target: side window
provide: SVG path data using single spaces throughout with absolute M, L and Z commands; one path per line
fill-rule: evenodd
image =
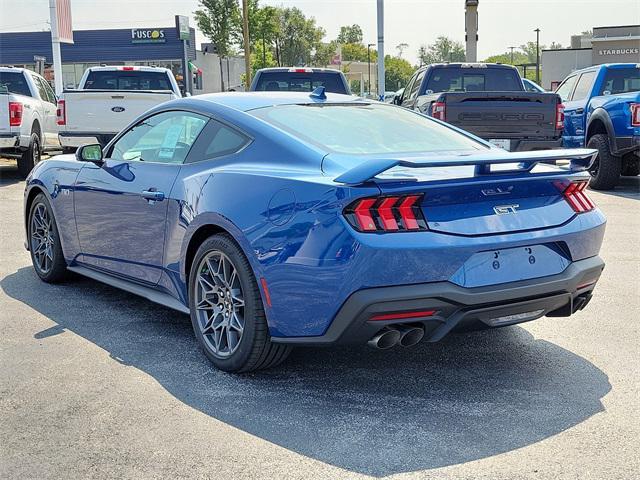
M 418 96 L 422 82 L 423 79 L 425 75 L 426 70 L 423 70 L 417 75 L 415 83 L 412 86 L 409 96 L 410 99 L 414 99 Z
M 187 161 L 191 163 L 220 157 L 238 152 L 251 141 L 247 136 L 235 129 L 227 126 L 215 120 L 210 120 L 195 146 Z
M 43 82 L 47 91 L 48 97 L 49 100 L 52 104 L 57 105 L 57 98 L 54 91 L 53 90 L 47 81 L 43 79 L 41 79 Z
M 565 102 L 569 100 L 569 97 L 578 77 L 574 75 L 567 78 L 558 88 L 555 93 L 556 93 L 560 96 L 562 101 Z
M 580 100 L 586 98 L 589 94 L 591 90 L 592 86 L 596 74 L 595 70 L 590 72 L 586 72 L 581 75 L 576 85 L 576 87 L 571 100 Z
M 207 122 L 207 117 L 188 112 L 170 111 L 154 115 L 140 122 L 126 132 L 113 146 L 109 156 L 113 159 L 123 161 L 141 161 L 159 163 L 179 164 L 183 163 L 192 145 Z
M 402 102 L 405 102 L 409 97 L 415 81 L 417 76 L 417 74 L 410 79 L 403 92 L 402 97 Z
M 31 76 L 31 77 L 35 84 L 37 90 L 42 101 L 49 101 L 48 93 L 43 81 L 38 77 L 34 75 Z

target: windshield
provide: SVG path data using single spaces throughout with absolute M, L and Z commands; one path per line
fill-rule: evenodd
M 609 94 L 616 94 L 640 91 L 640 68 L 636 67 L 630 67 L 628 68 L 613 68 L 607 70 L 603 84 L 599 93 L 601 96 L 605 92 L 609 92 Z
M 117 70 L 113 71 L 91 71 L 88 76 L 83 89 L 110 90 L 173 90 L 167 74 L 163 72 L 135 71 L 126 71 Z
M 452 129 L 422 115 L 399 107 L 382 104 L 351 103 L 341 104 L 282 105 L 257 109 L 249 112 L 259 118 L 290 133 L 300 139 L 336 153 L 355 154 L 414 153 L 423 152 L 481 149 L 487 148 L 478 142 Z
M 349 94 L 346 90 L 340 74 L 327 72 L 284 72 L 262 72 L 259 76 L 255 89 L 257 91 L 289 91 L 308 92 L 312 91 L 319 86 L 324 86 L 327 92 L 345 94 Z
M 434 68 L 426 85 L 426 89 L 435 93 L 444 92 L 498 91 L 523 91 L 523 86 L 517 72 L 510 68 L 461 68 L 446 67 L 442 68 Z
M 23 73 L 19 72 L 0 72 L 0 94 L 6 89 L 7 93 L 18 94 L 27 96 L 31 96 L 30 90 Z

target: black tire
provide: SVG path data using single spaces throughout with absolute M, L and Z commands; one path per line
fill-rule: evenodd
M 67 265 L 65 261 L 58 230 L 54 215 L 50 205 L 45 195 L 40 193 L 34 199 L 29 212 L 28 221 L 28 235 L 29 249 L 34 269 L 41 280 L 48 283 L 56 283 L 65 279 L 68 274 Z M 34 215 L 42 208 L 46 209 L 50 223 L 47 232 L 50 238 L 50 248 L 52 257 L 48 266 L 42 267 L 38 260 L 36 251 L 37 242 L 34 238 Z
M 621 173 L 622 165 L 621 158 L 612 154 L 610 148 L 608 137 L 606 134 L 596 134 L 591 137 L 588 142 L 587 147 L 598 150 L 598 156 L 590 172 L 591 178 L 589 186 L 593 189 L 598 190 L 608 190 L 612 189 L 617 185 Z
M 31 134 L 29 146 L 24 152 L 18 160 L 18 170 L 22 178 L 26 178 L 34 167 L 41 159 L 42 150 L 39 136 L 35 131 Z
M 631 159 L 625 162 L 625 164 L 622 170 L 622 176 L 636 176 L 640 174 L 640 160 L 636 155 L 635 159 Z
M 191 269 L 189 280 L 189 296 L 190 314 L 195 335 L 205 354 L 217 368 L 224 371 L 240 373 L 273 367 L 285 360 L 291 350 L 290 346 L 278 344 L 271 342 L 259 288 L 249 263 L 241 250 L 230 236 L 225 234 L 218 234 L 210 237 L 201 244 L 196 253 Z M 220 253 L 224 254 L 234 267 L 241 286 L 244 303 L 243 311 L 244 327 L 235 351 L 223 357 L 217 354 L 210 336 L 205 339 L 202 326 L 203 318 L 198 316 L 198 311 L 196 307 L 196 293 L 198 276 L 202 269 L 206 269 L 205 259 Z

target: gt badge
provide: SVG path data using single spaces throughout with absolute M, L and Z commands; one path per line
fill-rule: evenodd
M 519 204 L 513 204 L 509 205 L 493 206 L 494 213 L 498 215 L 513 214 L 517 213 L 517 209 L 519 208 Z

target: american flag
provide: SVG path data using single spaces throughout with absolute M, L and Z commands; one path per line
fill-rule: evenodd
M 73 35 L 71 11 L 70 0 L 55 0 L 57 21 L 57 29 L 59 41 L 63 43 L 69 43 L 74 44 Z

